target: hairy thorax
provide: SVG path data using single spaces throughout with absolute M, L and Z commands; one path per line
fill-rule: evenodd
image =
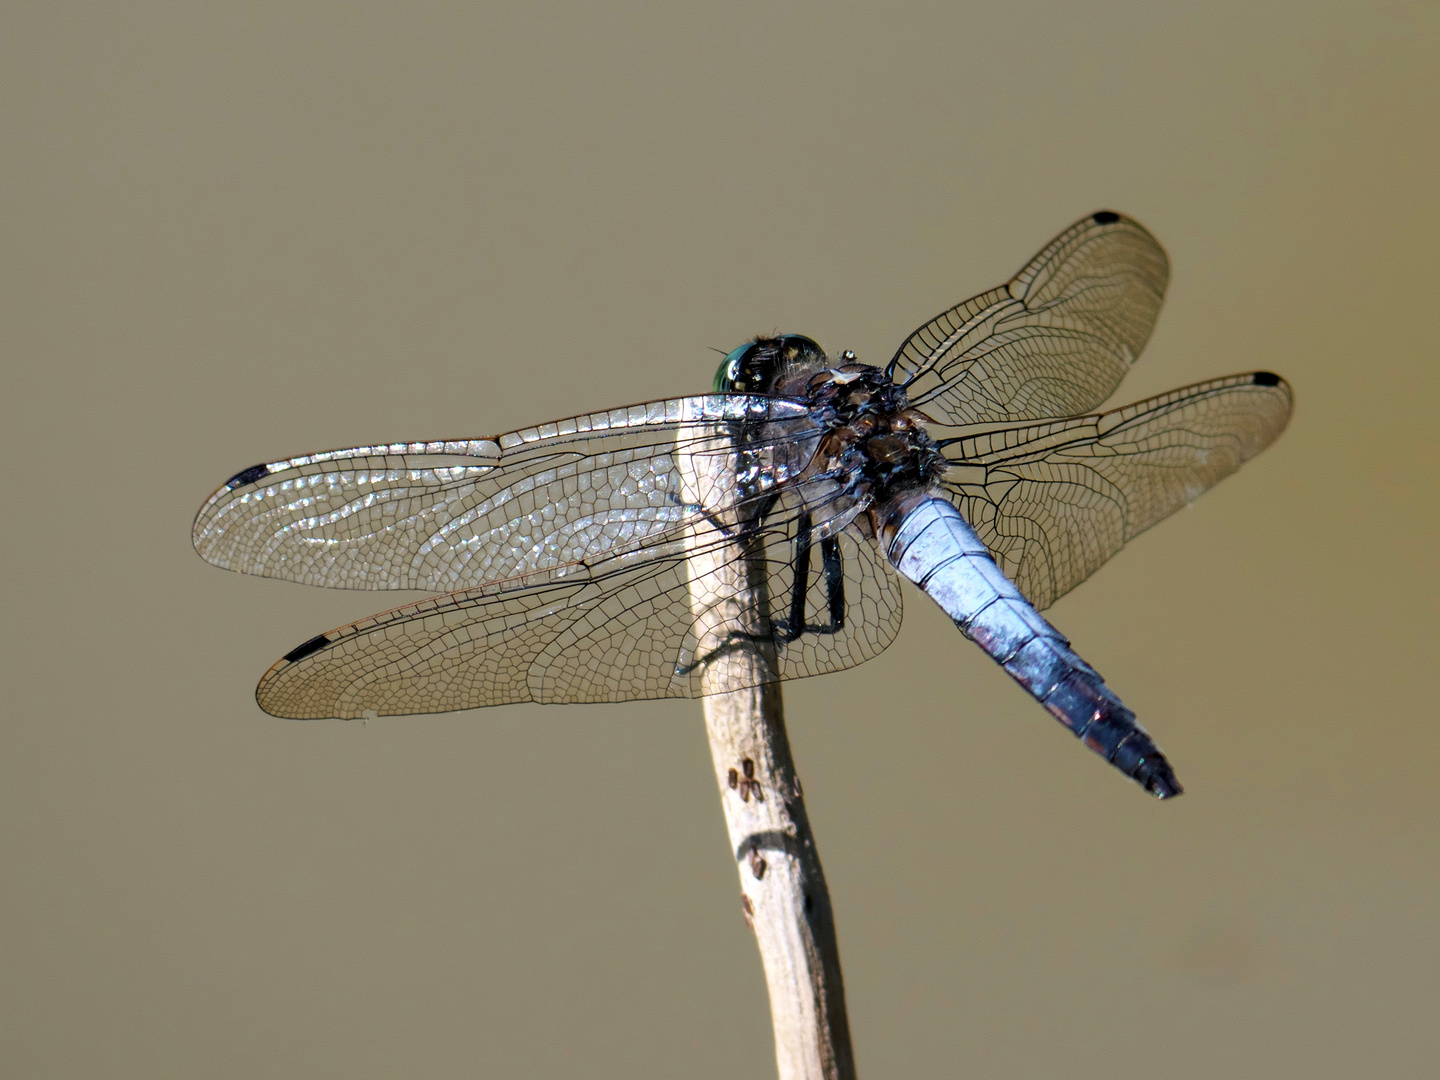
M 823 428 L 815 453 L 801 477 L 814 481 L 832 481 L 840 490 L 837 503 L 851 508 L 845 519 L 854 518 L 870 536 L 882 533 L 888 523 L 930 492 L 948 464 L 925 428 L 932 419 L 910 406 L 904 391 L 881 368 L 854 362 L 853 353 L 843 353 L 841 365 L 832 367 L 826 353 L 811 339 L 798 335 L 757 338 L 729 354 L 717 374 L 717 390 L 769 393 L 806 402 L 811 420 Z

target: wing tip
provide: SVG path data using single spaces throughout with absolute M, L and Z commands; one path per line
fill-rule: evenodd
M 269 464 L 261 463 L 247 468 L 235 474 L 209 496 L 198 510 L 192 524 L 192 544 L 196 550 L 206 561 L 225 569 L 232 569 L 228 562 L 215 558 L 209 549 L 212 538 L 208 531 L 211 525 L 214 508 L 232 492 L 270 475 L 272 471 Z
M 334 642 L 326 633 L 309 639 L 287 653 L 267 670 L 255 687 L 254 696 L 257 705 L 268 715 L 283 719 L 308 720 L 335 718 L 333 713 L 319 711 L 313 699 L 303 703 L 297 702 L 291 677 L 295 674 L 291 667 L 309 656 L 321 651 Z M 305 674 L 303 668 L 299 677 L 304 680 Z
M 1287 426 L 1293 412 L 1295 394 L 1292 386 L 1281 376 L 1273 372 L 1263 370 L 1254 372 L 1250 376 L 1250 385 L 1277 393 L 1283 399 L 1284 407 L 1283 418 L 1280 428 L 1275 433 L 1276 437 Z
M 269 464 L 261 463 L 245 469 L 231 477 L 224 485 L 224 490 L 232 490 L 252 483 L 270 474 Z
M 283 660 L 292 664 L 323 649 L 333 642 L 326 634 L 320 634 L 307 640 L 284 655 Z

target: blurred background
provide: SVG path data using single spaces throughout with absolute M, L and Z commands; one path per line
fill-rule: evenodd
M 775 1068 L 762 969 L 742 915 L 697 702 L 506 709 L 368 723 L 279 721 L 257 710 L 252 686 L 274 658 L 316 633 L 412 597 L 328 592 L 219 572 L 190 550 L 190 518 L 214 487 L 253 462 L 358 442 L 476 436 L 635 401 L 707 390 L 721 351 L 763 331 L 800 332 L 881 363 L 916 324 L 1003 279 L 1078 216 L 1107 206 L 1136 216 L 1168 247 L 1174 280 L 1154 338 L 1116 403 L 1222 374 L 1268 367 L 1296 386 L 1296 419 L 1277 445 L 1193 506 L 1145 535 L 1049 613 L 1156 734 L 1188 788 L 1183 800 L 1159 805 L 1083 749 L 911 588 L 904 631 L 886 654 L 855 670 L 787 686 L 790 733 L 833 896 L 860 1075 L 1034 1078 L 1430 1076 L 1440 1049 L 1436 692 L 1440 373 L 1435 332 L 1440 12 L 1422 3 L 747 4 L 187 2 L 9 4 L 0 40 L 5 568 L 0 832 L 0 1071 L 12 1077 L 765 1077 Z

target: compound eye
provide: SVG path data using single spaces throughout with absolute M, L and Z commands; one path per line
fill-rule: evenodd
M 780 339 L 783 348 L 787 350 L 793 350 L 799 357 L 818 356 L 823 358 L 825 354 L 823 350 L 817 342 L 807 336 L 794 334 L 786 334 Z
M 737 384 L 742 382 L 746 358 L 756 347 L 757 341 L 750 341 L 736 348 L 726 355 L 717 369 L 714 382 L 714 388 L 717 393 L 734 392 L 745 388 Z
M 715 386 L 716 392 L 770 393 L 781 374 L 795 365 L 823 365 L 826 361 L 824 352 L 816 342 L 804 335 L 785 335 L 773 338 L 759 337 L 731 351 L 725 358 L 716 374 Z

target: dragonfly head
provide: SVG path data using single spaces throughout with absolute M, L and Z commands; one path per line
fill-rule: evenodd
M 827 364 L 826 354 L 815 341 L 802 335 L 784 335 L 771 338 L 759 337 L 731 351 L 720 364 L 715 376 L 715 391 L 721 393 L 772 393 L 782 377 L 795 370 L 823 367 Z

